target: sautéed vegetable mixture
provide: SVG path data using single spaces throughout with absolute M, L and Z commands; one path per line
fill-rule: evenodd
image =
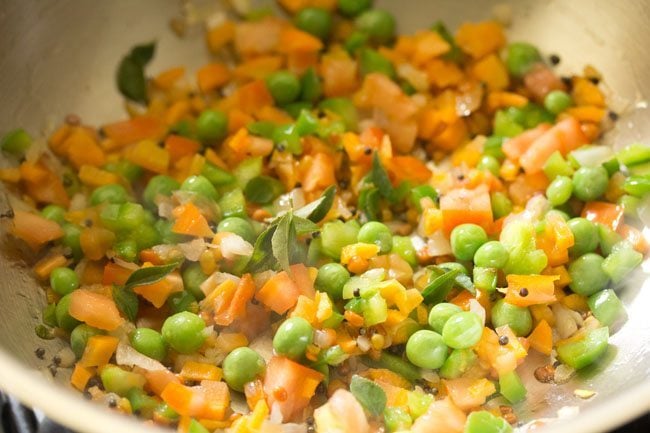
M 618 116 L 607 108 L 599 73 L 591 66 L 572 76 L 559 76 L 554 69 L 560 57 L 545 57 L 529 42 L 507 42 L 503 27 L 495 21 L 462 24 L 454 33 L 440 22 L 397 35 L 395 17 L 366 0 L 279 0 L 287 13 L 281 17 L 266 10 L 211 21 L 205 39 L 212 56 L 197 72 L 179 66 L 156 72 L 146 68 L 155 53 L 155 44 L 136 45 L 117 66 L 117 86 L 126 99 L 127 119 L 91 126 L 71 114 L 42 142 L 21 129 L 8 132 L 0 142 L 5 161 L 0 177 L 15 196 L 11 234 L 32 251 L 34 275 L 42 281 L 48 302 L 36 331 L 40 337 L 67 339 L 76 358 L 69 383 L 88 398 L 152 423 L 171 426 L 181 432 L 370 432 L 473 433 L 509 432 L 517 422 L 517 404 L 526 400 L 527 390 L 516 367 L 532 362 L 537 380 L 553 385 L 604 357 L 609 337 L 626 314 L 616 292 L 648 251 L 635 210 L 650 188 L 650 149 L 635 143 L 617 152 L 596 142 Z

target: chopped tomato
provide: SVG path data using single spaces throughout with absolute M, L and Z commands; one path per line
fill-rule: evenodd
M 14 212 L 13 225 L 13 234 L 24 241 L 34 250 L 38 250 L 45 244 L 50 241 L 58 239 L 62 237 L 64 233 L 60 226 L 55 222 L 38 215 L 28 212 L 18 210 Z
M 459 433 L 463 432 L 466 420 L 466 414 L 448 397 L 444 399 L 432 402 L 426 412 L 415 421 L 410 430 L 413 433 Z
M 269 279 L 255 295 L 256 299 L 278 314 L 283 314 L 295 305 L 300 294 L 301 290 L 285 271 L 281 271 Z
M 541 172 L 547 160 L 555 151 L 559 151 L 564 155 L 573 150 L 587 143 L 587 139 L 581 129 L 580 124 L 574 117 L 567 117 L 549 129 L 533 141 L 525 152 L 521 156 L 519 161 L 521 165 L 527 173 L 532 174 Z
M 76 319 L 89 325 L 103 330 L 112 331 L 118 328 L 124 321 L 120 314 L 114 301 L 110 298 L 101 294 L 92 292 L 86 289 L 77 289 L 70 295 L 71 299 L 69 309 L 69 314 Z
M 489 229 L 493 222 L 493 218 L 490 197 L 487 188 L 481 187 L 471 190 L 462 188 L 453 190 L 441 197 L 440 203 L 443 219 L 443 228 L 448 234 L 455 226 L 465 223 L 473 223 Z

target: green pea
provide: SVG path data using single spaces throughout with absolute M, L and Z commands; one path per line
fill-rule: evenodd
M 406 344 L 406 356 L 411 363 L 422 368 L 433 369 L 437 369 L 441 367 L 445 361 L 447 357 L 448 348 L 441 335 L 433 331 L 427 330 L 420 330 L 411 335 Z
M 181 185 L 180 190 L 185 191 L 191 192 L 209 199 L 215 201 L 218 199 L 218 192 L 212 184 L 208 179 L 201 175 L 195 175 L 187 178 Z
M 564 220 L 566 222 L 567 222 L 572 218 L 567 213 L 562 210 L 558 209 L 550 209 L 546 214 L 547 219 L 549 216 L 554 215 L 558 216 Z
M 119 228 L 129 230 L 131 230 L 139 227 L 145 223 L 146 217 L 143 207 L 140 204 L 127 202 L 120 205 L 119 207 L 118 220 Z
M 165 175 L 158 175 L 151 178 L 144 189 L 143 196 L 143 202 L 149 209 L 157 207 L 155 201 L 157 196 L 171 196 L 172 193 L 180 188 L 180 184 L 174 179 Z
M 83 252 L 81 248 L 80 241 L 81 229 L 77 226 L 71 223 L 64 223 L 62 227 L 64 234 L 61 240 L 62 245 L 70 249 L 75 259 L 80 260 L 83 256 Z
M 106 391 L 115 393 L 121 396 L 126 396 L 129 391 L 133 388 L 137 388 L 142 389 L 146 381 L 145 377 L 136 373 L 127 371 L 115 365 L 107 365 L 101 369 L 100 377 Z
M 89 338 L 98 335 L 104 334 L 104 331 L 98 329 L 90 326 L 86 324 L 80 324 L 73 329 L 70 335 L 70 345 L 72 350 L 77 358 L 77 360 L 81 358 L 83 354 Z
M 546 95 L 544 99 L 544 107 L 550 112 L 554 114 L 559 114 L 565 110 L 573 104 L 573 100 L 569 94 L 561 90 L 553 90 Z
M 464 433 L 511 433 L 513 429 L 504 418 L 495 416 L 491 413 L 485 410 L 470 412 L 465 425 Z
M 276 353 L 292 359 L 301 359 L 304 355 L 308 347 L 313 341 L 313 336 L 314 330 L 310 324 L 304 319 L 300 317 L 293 317 L 284 321 L 277 330 L 273 340 L 273 347 Z
M 344 47 L 347 52 L 352 56 L 356 56 L 357 52 L 367 44 L 369 37 L 365 32 L 359 31 L 353 31 L 347 38 L 344 42 Z
M 156 360 L 161 361 L 166 358 L 167 352 L 167 348 L 162 335 L 158 332 L 152 329 L 146 328 L 138 328 L 130 334 L 130 342 L 133 348 L 144 355 Z
M 573 184 L 573 194 L 579 199 L 583 201 L 592 201 L 604 194 L 607 189 L 609 180 L 607 170 L 601 166 L 595 167 L 581 167 L 574 173 L 572 182 Z
M 357 17 L 355 22 L 358 29 L 367 34 L 373 42 L 383 45 L 388 43 L 394 38 L 395 34 L 396 22 L 394 17 L 390 12 L 379 9 L 370 9 L 362 13 Z
M 446 379 L 454 379 L 461 376 L 471 368 L 474 366 L 478 358 L 474 351 L 468 348 L 469 349 L 454 349 L 449 355 L 440 369 L 440 376 Z
M 574 245 L 570 247 L 569 252 L 572 257 L 577 257 L 587 253 L 595 251 L 599 244 L 599 235 L 597 226 L 592 222 L 584 218 L 573 218 L 567 222 L 568 225 L 574 237 Z
M 359 65 L 360 71 L 363 76 L 373 73 L 380 73 L 385 75 L 392 79 L 396 78 L 396 73 L 391 61 L 379 52 L 370 48 L 366 48 L 361 51 L 359 58 Z
M 138 255 L 138 245 L 136 241 L 132 239 L 125 239 L 115 243 L 113 246 L 113 250 L 118 257 L 128 262 L 134 262 Z
M 125 160 L 119 160 L 121 161 L 107 163 L 103 168 L 107 171 L 114 173 L 119 175 L 129 182 L 134 182 L 139 179 L 143 175 L 143 171 L 142 167 Z
M 461 224 L 453 229 L 450 236 L 451 242 L 451 246 L 454 256 L 460 260 L 471 260 L 479 247 L 488 241 L 487 234 L 483 228 L 475 224 Z
M 266 84 L 276 104 L 281 105 L 287 104 L 295 101 L 299 97 L 301 92 L 300 81 L 294 74 L 288 71 L 278 71 L 269 75 L 266 79 Z
M 333 19 L 331 13 L 324 9 L 313 7 L 308 7 L 300 10 L 295 17 L 295 25 L 300 29 L 322 40 L 326 40 L 329 36 L 331 32 L 333 24 Z
M 549 185 L 546 191 L 546 195 L 551 205 L 555 206 L 559 206 L 565 203 L 570 199 L 573 192 L 573 185 L 571 179 L 568 177 L 559 175 Z
M 498 219 L 508 215 L 512 212 L 513 206 L 512 202 L 507 196 L 507 195 L 501 192 L 495 192 L 491 194 L 491 206 L 493 214 L 495 219 Z
M 154 224 L 149 223 L 143 224 L 137 227 L 130 232 L 130 239 L 135 240 L 137 251 L 153 247 L 155 245 L 163 243 L 176 243 L 181 241 L 182 237 L 183 236 L 172 233 L 171 239 L 175 239 L 178 241 L 171 240 L 168 238 L 164 239 L 162 235 L 159 232 L 156 226 L 157 220 Z M 173 221 L 167 221 L 170 229 L 173 224 Z
M 56 306 L 55 313 L 58 325 L 61 328 L 67 332 L 71 332 L 75 327 L 82 323 L 70 315 L 69 310 L 71 299 L 71 293 L 62 297 L 59 301 Z
M 522 42 L 517 42 L 509 45 L 507 52 L 506 66 L 511 74 L 517 77 L 522 77 L 531 69 L 533 65 L 541 61 L 541 56 L 537 48 L 530 44 Z
M 228 117 L 224 112 L 213 110 L 206 110 L 201 113 L 196 122 L 197 134 L 201 141 L 210 143 L 222 140 L 226 135 L 228 131 Z
M 41 215 L 45 218 L 49 220 L 54 221 L 61 225 L 65 223 L 65 215 L 66 211 L 63 207 L 56 205 L 49 205 L 41 210 Z
M 207 275 L 204 274 L 201 267 L 198 263 L 192 263 L 185 268 L 182 272 L 182 277 L 185 290 L 189 292 L 198 300 L 202 300 L 205 296 L 200 287 L 203 282 L 207 279 Z
M 227 384 L 234 390 L 242 392 L 245 384 L 254 380 L 258 377 L 264 374 L 266 367 L 264 359 L 258 353 L 252 349 L 247 347 L 240 347 L 229 353 L 224 360 L 222 365 L 224 378 Z
M 76 273 L 72 269 L 65 267 L 60 267 L 53 269 L 50 275 L 50 284 L 53 290 L 58 294 L 62 296 L 69 294 L 79 287 L 79 279 Z
M 342 15 L 350 17 L 354 17 L 367 10 L 372 6 L 373 0 L 338 0 L 338 9 Z
M 609 289 L 605 289 L 590 296 L 588 300 L 588 305 L 594 316 L 602 324 L 606 326 L 610 326 L 616 322 L 621 317 L 625 315 L 625 310 L 622 303 L 613 290 Z
M 196 351 L 202 346 L 205 340 L 206 336 L 204 335 L 205 323 L 198 315 L 188 312 L 181 312 L 167 318 L 162 327 L 162 334 L 164 341 L 176 351 L 184 354 L 188 354 Z
M 434 305 L 429 313 L 428 322 L 432 329 L 438 333 L 442 333 L 444 326 L 449 319 L 456 314 L 463 311 L 460 307 L 454 304 L 444 302 Z
M 502 269 L 506 266 L 509 256 L 508 250 L 498 241 L 489 241 L 479 247 L 474 256 L 474 262 L 476 266 L 481 267 Z
M 531 332 L 533 323 L 532 320 L 532 315 L 527 307 L 521 307 L 510 304 L 504 301 L 504 299 L 501 299 L 493 305 L 491 315 L 492 325 L 496 328 L 501 326 L 508 325 L 515 334 L 520 337 L 525 337 Z
M 397 254 L 409 264 L 414 267 L 418 265 L 417 253 L 413 245 L 411 238 L 407 236 L 393 236 L 392 240 L 393 246 L 391 251 Z
M 7 132 L 0 142 L 0 149 L 5 152 L 18 156 L 23 155 L 27 149 L 31 146 L 32 140 L 31 136 L 24 130 L 20 128 Z
M 301 89 L 300 100 L 312 103 L 316 103 L 322 96 L 323 91 L 321 81 L 314 67 L 310 67 L 306 71 L 301 78 Z
M 464 349 L 469 348 L 477 344 L 481 337 L 483 332 L 483 325 L 480 318 L 477 314 L 470 312 L 460 312 L 450 317 L 446 322 L 443 328 L 442 335 L 444 341 L 447 346 L 456 349 Z
M 477 167 L 478 169 L 488 171 L 494 175 L 498 177 L 500 172 L 500 164 L 497 158 L 491 155 L 483 155 L 479 161 Z
M 238 217 L 230 217 L 224 219 L 220 221 L 217 227 L 217 232 L 227 232 L 237 234 L 245 240 L 251 243 L 255 242 L 256 237 L 254 229 L 250 222 L 245 219 Z
M 342 298 L 343 286 L 350 280 L 350 275 L 345 267 L 338 263 L 330 263 L 323 265 L 319 270 L 315 282 L 315 286 L 317 290 L 327 293 L 332 300 L 338 300 Z
M 90 205 L 95 206 L 105 203 L 121 204 L 127 202 L 129 199 L 129 195 L 123 186 L 116 184 L 107 184 L 109 185 L 104 185 L 97 188 L 93 191 L 90 197 Z
M 568 286 L 576 293 L 585 296 L 589 296 L 605 288 L 609 281 L 609 277 L 604 271 L 602 267 L 604 260 L 603 256 L 593 253 L 587 253 L 574 260 L 568 267 L 568 271 L 572 281 Z
M 608 346 L 609 331 L 607 327 L 602 327 L 586 331 L 581 339 L 558 346 L 557 351 L 558 359 L 565 364 L 577 370 L 585 367 L 593 363 L 606 353 Z
M 387 253 L 391 251 L 392 247 L 392 234 L 389 228 L 384 224 L 376 221 L 372 221 L 363 225 L 359 231 L 358 236 L 358 242 L 371 243 L 380 247 L 380 253 Z

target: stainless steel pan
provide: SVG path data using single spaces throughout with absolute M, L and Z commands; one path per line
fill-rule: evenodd
M 19 125 L 33 132 L 43 130 L 51 119 L 60 119 L 68 113 L 78 113 L 86 123 L 97 124 L 122 117 L 122 101 L 114 87 L 114 70 L 121 56 L 133 43 L 157 39 L 159 50 L 151 67 L 152 71 L 179 64 L 197 66 L 205 61 L 206 51 L 198 36 L 180 40 L 169 31 L 169 19 L 179 14 L 180 2 L 176 0 L 118 0 L 106 1 L 76 0 L 0 0 L 0 132 Z M 509 32 L 512 40 L 531 40 L 548 54 L 555 53 L 562 58 L 560 70 L 576 71 L 589 62 L 602 72 L 614 107 L 624 115 L 608 139 L 615 147 L 638 141 L 650 144 L 650 113 L 644 101 L 650 94 L 650 5 L 647 0 L 512 0 L 513 22 Z M 40 372 L 59 349 L 61 343 L 54 341 L 45 343 L 34 335 L 34 327 L 39 321 L 44 296 L 26 266 L 11 249 L 3 233 L 0 257 L 0 386 L 26 403 L 40 408 L 56 420 L 79 431 L 98 433 L 131 432 L 152 432 L 136 422 L 89 403 L 63 385 L 48 382 Z M 519 410 L 524 421 L 539 417 L 555 417 L 560 406 L 581 406 L 579 415 L 553 424 L 553 430 L 560 432 L 596 432 L 612 428 L 650 409 L 650 286 L 643 278 L 637 278 L 622 295 L 628 306 L 629 320 L 611 339 L 612 346 L 605 363 L 562 386 L 543 385 L 531 380 L 532 391 L 528 403 Z M 441 18 L 453 28 L 463 21 L 489 18 L 498 0 L 378 0 L 378 4 L 395 12 L 402 32 L 423 28 Z M 597 395 L 588 400 L 578 399 L 573 392 L 575 388 L 595 390 Z M 46 348 L 45 360 L 39 360 L 33 353 L 38 345 Z

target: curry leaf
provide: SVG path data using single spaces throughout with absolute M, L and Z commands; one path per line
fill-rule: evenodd
M 358 375 L 353 375 L 350 385 L 350 391 L 364 408 L 374 416 L 378 416 L 383 413 L 387 402 L 387 397 L 383 389 L 378 385 L 372 381 Z
M 359 194 L 358 205 L 360 210 L 365 214 L 366 218 L 370 221 L 375 221 L 379 220 L 380 194 L 379 190 L 375 187 L 371 187 L 362 189 Z
M 117 72 L 117 83 L 119 91 L 127 98 L 143 104 L 147 102 L 147 85 L 144 70 L 147 63 L 152 59 L 155 52 L 155 43 L 139 45 L 133 48 L 128 55 L 123 58 L 120 63 Z
M 137 296 L 130 287 L 124 287 L 114 286 L 112 292 L 113 299 L 119 311 L 129 320 L 133 322 L 136 319 L 139 307 L 139 302 Z
M 393 187 L 391 182 L 385 169 L 381 163 L 379 156 L 376 151 L 373 155 L 372 167 L 370 174 L 370 178 L 372 182 L 379 190 L 383 197 L 390 198 L 393 194 Z
M 139 269 L 132 273 L 126 282 L 124 287 L 131 289 L 136 286 L 152 284 L 157 282 L 163 279 L 177 267 L 178 263 L 175 262 L 170 264 L 158 266 L 153 266 Z
M 259 235 L 254 245 L 254 249 L 247 267 L 251 272 L 255 272 L 265 270 L 271 268 L 274 261 L 272 246 L 272 238 L 277 228 L 277 225 L 271 225 Z
M 308 219 L 316 224 L 325 217 L 330 210 L 333 204 L 336 192 L 336 187 L 332 185 L 324 191 L 320 198 L 310 203 L 305 206 L 294 211 L 294 215 L 299 217 Z
M 297 235 L 301 235 L 310 234 L 320 230 L 319 226 L 313 222 L 308 219 L 299 217 L 294 214 L 293 219 L 295 230 Z
M 295 244 L 296 240 L 296 229 L 293 222 L 293 214 L 289 212 L 281 218 L 276 230 L 272 237 L 272 247 L 273 255 L 283 270 L 288 270 L 290 265 L 290 255 L 289 248 Z
M 435 277 L 424 289 L 422 293 L 425 302 L 432 304 L 443 302 L 447 295 L 452 289 L 457 277 L 461 272 L 459 269 L 453 269 Z

